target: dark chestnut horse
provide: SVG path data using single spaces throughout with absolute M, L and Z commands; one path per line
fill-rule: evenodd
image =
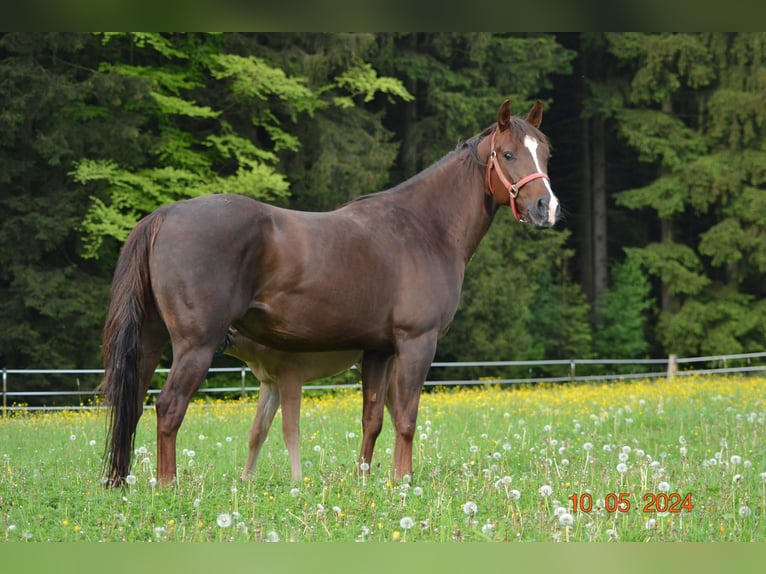
M 210 195 L 163 206 L 139 222 L 127 239 L 117 263 L 103 339 L 106 372 L 101 386 L 111 409 L 106 473 L 110 484 L 119 486 L 129 471 L 136 429 L 152 374 L 168 341 L 172 342 L 173 362 L 166 382 L 156 401 L 158 481 L 172 483 L 176 474 L 176 436 L 190 400 L 205 377 L 215 353 L 231 324 L 246 337 L 277 350 L 296 352 L 362 350 L 363 434 L 359 463 L 363 473 L 369 465 L 387 406 L 395 428 L 394 478 L 412 473 L 412 446 L 420 394 L 440 336 L 445 333 L 457 309 L 466 266 L 501 205 L 510 205 L 517 220 L 539 226 L 554 225 L 560 209 L 546 173 L 550 144 L 538 129 L 543 114 L 540 101 L 533 106 L 526 119 L 512 116 L 507 100 L 500 107 L 496 122 L 422 172 L 391 189 L 368 195 L 331 212 L 311 213 L 283 209 L 235 195 Z

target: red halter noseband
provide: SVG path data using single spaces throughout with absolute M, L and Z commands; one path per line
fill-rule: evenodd
M 542 178 L 550 181 L 548 175 L 541 172 L 537 172 L 526 176 L 514 184 L 505 175 L 500 167 L 497 157 L 497 152 L 495 149 L 495 139 L 497 128 L 492 133 L 490 144 L 491 148 L 490 159 L 487 163 L 487 168 L 486 175 L 488 190 L 494 195 L 491 179 L 491 171 L 494 168 L 501 182 L 507 190 L 509 194 L 509 202 L 515 219 L 520 222 L 524 222 L 519 215 L 516 205 L 516 199 L 522 187 L 533 180 Z

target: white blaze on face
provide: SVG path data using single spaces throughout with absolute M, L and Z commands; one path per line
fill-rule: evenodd
M 550 225 L 554 225 L 559 203 L 557 198 L 553 192 L 550 183 L 548 179 L 542 179 L 549 193 L 548 221 Z M 538 144 L 538 140 L 528 135 L 526 135 L 524 139 L 524 145 L 529 151 L 531 155 L 538 173 L 543 173 L 540 164 L 537 152 Z

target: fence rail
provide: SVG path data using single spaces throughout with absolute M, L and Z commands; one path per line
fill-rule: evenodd
M 427 380 L 425 386 L 514 385 L 540 383 L 562 383 L 668 377 L 704 374 L 736 374 L 766 372 L 766 352 L 680 358 L 674 355 L 657 359 L 574 359 L 523 361 L 493 361 L 433 362 L 432 368 L 443 369 L 466 367 L 497 369 L 504 367 L 568 367 L 566 374 L 559 376 L 532 376 L 520 378 L 506 378 L 489 376 L 465 380 Z M 9 380 L 12 376 L 14 384 L 28 375 L 103 375 L 104 369 L 75 369 L 63 370 L 41 369 L 12 369 L 2 368 L 3 417 L 13 411 L 63 410 L 80 410 L 104 408 L 96 405 L 84 405 L 82 400 L 96 395 L 96 390 L 77 390 L 71 391 L 26 389 L 10 390 Z M 259 391 L 261 386 L 248 386 L 246 382 L 248 367 L 244 366 L 211 368 L 208 373 L 240 373 L 240 387 L 203 387 L 197 392 L 205 394 L 240 392 L 242 396 Z M 577 375 L 577 366 L 634 366 L 653 365 L 660 366 L 662 370 L 652 370 L 639 372 L 590 375 Z M 32 406 L 13 404 L 17 398 L 46 397 L 62 397 L 77 396 L 81 398 L 80 405 L 50 405 Z M 316 384 L 304 386 L 304 391 L 357 388 L 359 384 Z M 167 374 L 170 369 L 157 369 L 154 373 Z M 728 363 L 744 362 L 748 364 L 734 366 Z M 158 389 L 149 389 L 150 394 L 160 393 Z M 695 367 L 701 363 L 709 365 L 704 367 Z

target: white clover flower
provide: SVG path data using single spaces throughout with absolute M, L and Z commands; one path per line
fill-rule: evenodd
M 553 491 L 551 486 L 546 484 L 539 487 L 539 494 L 544 497 L 547 497 L 551 495 Z
M 465 514 L 470 516 L 471 515 L 475 515 L 478 509 L 477 504 L 472 501 L 468 501 L 463 505 L 462 509 Z
M 222 513 L 217 516 L 217 521 L 216 519 L 217 525 L 221 528 L 229 528 L 232 523 L 232 516 L 228 513 Z
M 400 526 L 403 530 L 407 530 L 411 529 L 414 525 L 414 521 L 412 517 L 406 516 L 400 519 Z

